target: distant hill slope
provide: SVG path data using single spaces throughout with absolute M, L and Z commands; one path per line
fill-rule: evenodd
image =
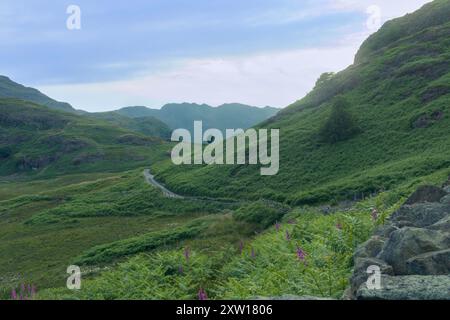
M 148 136 L 159 137 L 163 139 L 170 139 L 171 133 L 171 129 L 164 123 L 156 118 L 151 116 L 147 116 L 134 118 L 123 116 L 115 112 L 104 112 L 102 113 L 95 113 L 85 114 L 86 116 L 90 116 L 99 119 L 104 120 L 110 123 L 129 130 L 147 135 Z
M 280 129 L 280 170 L 277 176 L 261 177 L 258 166 L 181 166 L 177 167 L 168 163 L 153 166 L 152 171 L 173 190 L 179 193 L 257 198 L 262 197 L 285 201 L 295 204 L 322 202 L 343 199 L 353 199 L 378 191 L 412 183 L 418 179 L 439 172 L 450 175 L 450 0 L 435 0 L 413 14 L 387 23 L 364 43 L 357 55 L 355 63 L 342 72 L 323 76 L 312 91 L 304 98 L 279 112 L 276 116 L 264 122 L 261 127 Z M 360 132 L 349 140 L 333 143 L 322 142 L 319 134 L 330 116 L 333 103 L 338 96 L 348 101 L 348 110 L 354 117 Z
M 133 118 L 140 117 L 152 116 L 160 120 L 168 125 L 172 129 L 184 128 L 193 131 L 193 125 L 194 121 L 203 121 L 204 129 L 216 128 L 224 132 L 227 129 L 234 129 L 239 128 L 246 129 L 255 125 L 275 115 L 279 109 L 269 107 L 263 108 L 259 108 L 241 104 L 225 104 L 216 108 L 203 104 L 204 105 L 183 103 L 181 104 L 167 104 L 161 110 L 151 109 L 144 107 L 129 107 L 118 110 L 117 113 Z
M 62 102 L 57 101 L 45 95 L 36 89 L 32 88 L 26 87 L 13 81 L 7 77 L 3 76 L 0 76 L 0 98 L 9 98 L 23 100 L 46 106 L 52 109 L 64 111 L 69 112 L 76 112 L 70 104 Z
M 114 172 L 147 165 L 156 160 L 164 153 L 164 144 L 161 139 L 145 136 L 119 127 L 102 120 L 98 120 L 87 117 L 54 110 L 26 101 L 11 99 L 0 99 L 0 176 L 16 174 L 32 174 L 36 176 L 51 176 L 55 175 L 85 172 Z

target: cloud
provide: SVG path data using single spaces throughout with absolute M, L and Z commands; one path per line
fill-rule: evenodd
M 98 83 L 55 86 L 47 86 L 39 88 L 51 96 L 63 100 L 68 100 L 77 107 L 91 111 L 106 110 L 131 105 L 147 105 L 158 107 L 170 102 L 194 102 L 218 105 L 229 102 L 239 102 L 259 106 L 269 105 L 279 107 L 283 107 L 299 99 L 312 89 L 315 82 L 322 72 L 338 71 L 351 64 L 357 48 L 357 43 L 347 46 L 314 48 L 219 58 L 193 59 L 176 62 L 172 68 L 145 76 L 122 81 Z

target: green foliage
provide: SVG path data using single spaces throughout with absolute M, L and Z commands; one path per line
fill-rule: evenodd
M 234 212 L 233 216 L 235 220 L 257 225 L 263 229 L 268 227 L 276 222 L 281 220 L 285 214 L 289 211 L 288 207 L 280 204 L 268 201 L 261 200 L 259 201 L 250 203 L 243 206 Z
M 123 240 L 117 241 L 112 243 L 91 248 L 76 259 L 74 263 L 78 265 L 97 264 L 110 262 L 122 257 L 152 250 L 164 246 L 173 244 L 177 242 L 198 236 L 203 231 L 208 227 L 208 221 L 202 220 L 194 221 L 188 225 L 178 228 L 154 232 Z
M 417 13 L 387 24 L 384 30 L 402 29 L 395 37 L 373 35 L 362 48 L 361 55 L 369 57 L 332 76 L 324 75 L 315 89 L 304 98 L 279 112 L 274 118 L 262 124 L 261 128 L 280 129 L 280 170 L 276 176 L 261 177 L 258 166 L 175 166 L 168 162 L 155 164 L 152 169 L 172 190 L 189 195 L 205 195 L 217 197 L 232 197 L 237 194 L 242 198 L 254 200 L 264 198 L 296 205 L 312 204 L 360 199 L 364 196 L 412 184 L 440 170 L 444 176 L 450 174 L 450 116 L 450 95 L 447 89 L 450 78 L 450 24 L 447 19 L 450 6 L 449 1 L 435 1 Z M 330 116 L 330 108 L 337 96 L 347 101 L 346 111 L 357 119 L 357 125 L 361 130 L 359 134 L 338 143 L 320 143 L 316 137 Z M 412 122 L 425 116 L 425 126 L 412 126 Z M 332 134 L 331 140 L 337 140 Z
M 347 140 L 351 138 L 356 135 L 360 131 L 357 125 L 353 115 L 348 112 L 347 107 L 348 103 L 343 97 L 337 97 L 333 103 L 332 111 L 330 116 L 324 125 L 320 130 L 319 135 L 322 141 L 329 143 L 334 144 L 338 142 Z

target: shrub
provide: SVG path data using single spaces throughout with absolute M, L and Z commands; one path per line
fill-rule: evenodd
M 347 111 L 348 102 L 342 97 L 338 97 L 334 102 L 331 115 L 325 124 L 321 129 L 319 134 L 322 141 L 329 143 L 334 144 L 338 142 L 350 139 L 360 131 L 352 114 Z
M 282 219 L 285 214 L 288 213 L 289 209 L 288 207 L 275 202 L 271 202 L 263 200 L 259 200 L 259 201 L 244 205 L 236 211 L 233 216 L 236 220 L 253 224 L 257 225 L 264 229 L 268 227 L 278 221 Z

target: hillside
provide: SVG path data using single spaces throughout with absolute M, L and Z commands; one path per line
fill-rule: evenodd
M 321 77 L 313 91 L 304 98 L 283 110 L 274 117 L 264 122 L 260 127 L 280 129 L 280 172 L 274 177 L 260 177 L 258 166 L 245 166 L 175 167 L 169 162 L 155 165 L 153 169 L 159 179 L 181 194 L 205 194 L 211 196 L 242 196 L 248 198 L 268 198 L 293 204 L 307 204 L 337 200 L 353 200 L 378 192 L 414 183 L 419 178 L 450 167 L 450 54 L 450 40 L 449 1 L 439 0 L 426 5 L 414 14 L 387 23 L 364 43 L 357 55 L 355 63 L 337 74 L 327 74 Z M 347 140 L 334 143 L 324 142 L 320 136 L 321 130 L 329 118 L 337 97 L 348 102 L 347 110 L 355 120 L 359 133 Z
M 224 132 L 227 129 L 243 128 L 244 129 L 251 127 L 269 118 L 277 113 L 279 109 L 268 107 L 264 108 L 260 108 L 239 104 L 226 104 L 215 108 L 205 105 L 182 103 L 184 104 L 170 104 L 163 106 L 162 110 L 151 109 L 144 107 L 131 107 L 120 109 L 116 113 L 133 118 L 151 116 L 155 117 L 168 125 L 172 129 L 185 128 L 193 133 L 193 125 L 194 121 L 203 121 L 203 125 L 205 129 L 216 128 Z
M 62 102 L 57 101 L 45 95 L 36 89 L 24 86 L 13 81 L 7 77 L 3 76 L 0 76 L 0 98 L 6 98 L 22 100 L 28 101 L 49 107 L 51 109 L 69 112 L 76 112 L 70 104 Z
M 22 100 L 0 99 L 0 175 L 22 174 L 36 176 L 49 176 L 87 172 L 99 172 L 118 171 L 147 165 L 165 148 L 161 139 L 146 136 L 112 125 L 107 122 L 73 114 L 52 110 L 46 107 Z
M 95 118 L 103 120 L 120 127 L 152 137 L 159 137 L 166 140 L 169 140 L 171 135 L 171 131 L 169 127 L 164 123 L 156 118 L 152 116 L 135 117 L 131 118 L 132 117 L 123 116 L 115 112 L 105 112 L 101 113 L 87 113 L 83 115 L 88 116 Z

